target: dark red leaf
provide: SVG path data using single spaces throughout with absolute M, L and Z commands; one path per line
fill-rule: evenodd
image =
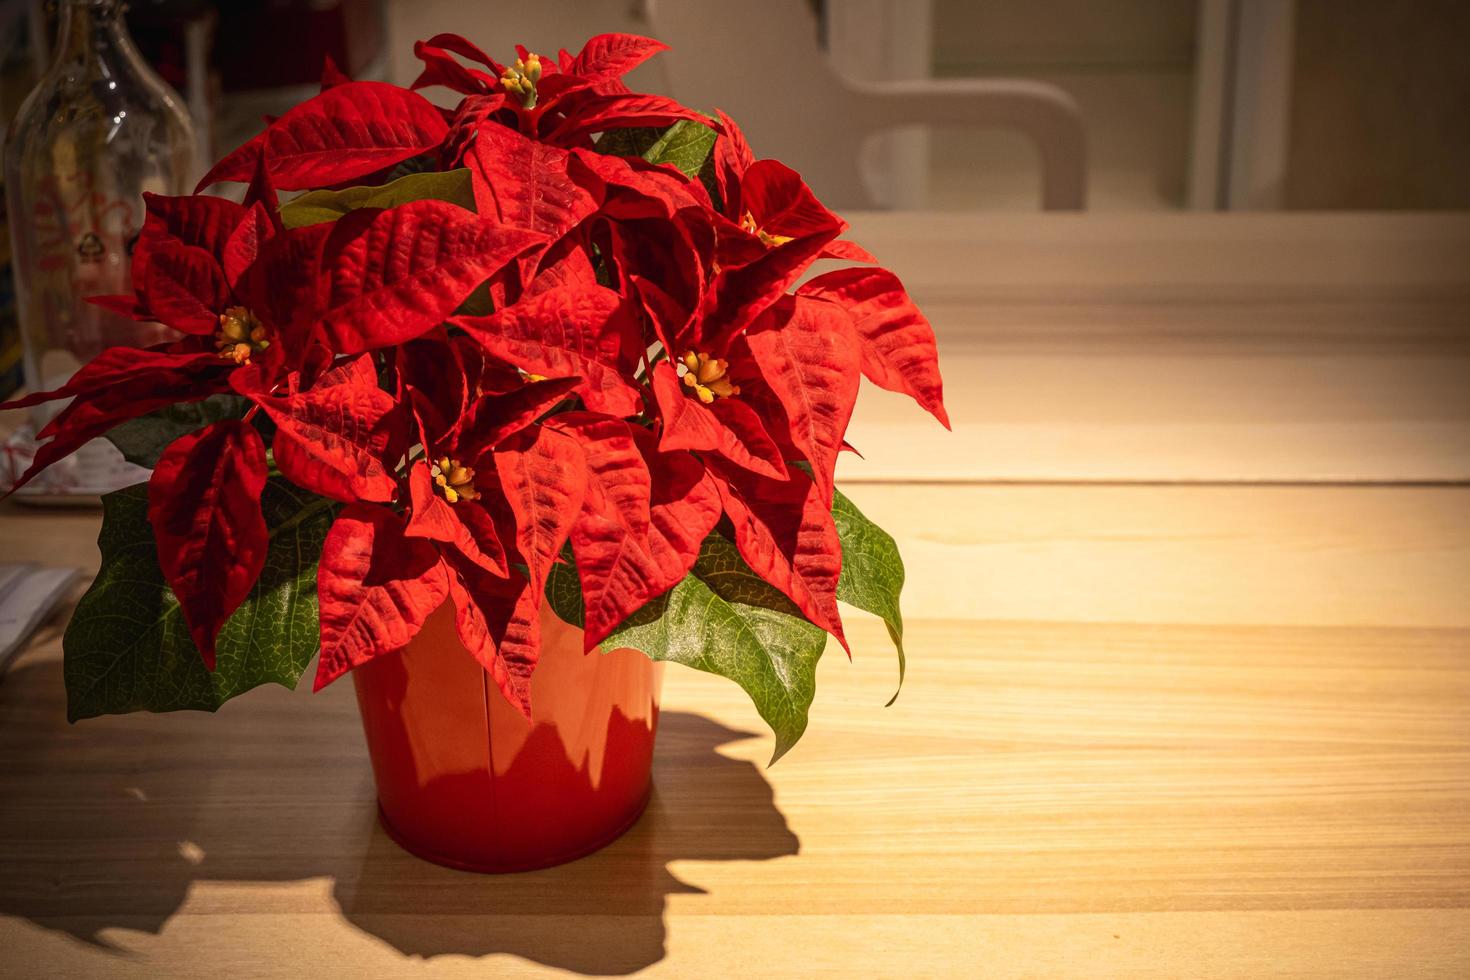
M 524 429 L 577 386 L 577 378 L 562 378 L 521 383 L 507 391 L 491 392 L 476 399 L 451 433 L 450 443 L 468 456 L 471 452 L 494 448 L 511 435 Z
M 223 270 L 230 289 L 238 291 L 247 272 L 257 260 L 265 244 L 274 237 L 278 230 L 275 217 L 266 205 L 257 202 L 241 215 L 241 219 L 224 243 L 220 252 Z
M 590 410 L 621 416 L 637 414 L 640 403 L 639 389 L 620 371 L 619 363 L 627 335 L 637 336 L 641 328 L 626 302 L 613 290 L 595 285 L 578 289 L 553 289 L 528 298 L 487 317 L 461 318 L 452 322 L 475 337 L 487 352 L 529 373 L 547 377 L 579 377 L 576 390 Z
M 322 647 L 313 690 L 319 690 L 349 670 L 377 656 L 395 652 L 410 642 L 430 615 L 449 594 L 448 576 L 435 546 L 425 539 L 406 537 L 401 519 L 388 509 L 373 504 L 355 503 L 345 508 L 334 523 L 324 543 L 317 578 Z
M 183 354 L 151 348 L 109 347 L 78 369 L 64 385 L 51 391 L 33 392 L 21 398 L 0 404 L 0 410 L 20 409 L 47 402 L 80 395 L 89 398 L 104 394 L 111 388 L 137 378 L 145 378 L 151 383 L 163 384 L 164 378 L 175 375 L 185 376 L 201 367 L 219 366 L 220 360 L 211 353 Z
M 657 337 L 666 351 L 682 351 L 682 339 L 687 336 L 692 311 L 682 307 L 679 302 L 659 285 L 640 275 L 630 275 L 630 282 L 640 301 Z
M 787 291 L 830 242 L 846 228 L 846 223 L 823 207 L 796 173 L 775 161 L 763 160 L 752 165 L 741 180 L 740 191 L 741 209 L 761 235 L 776 236 L 763 251 L 755 252 L 756 257 L 735 267 L 728 256 L 721 259 L 725 267 L 706 296 L 701 318 L 700 340 L 708 345 L 738 333 Z M 742 215 L 730 215 L 731 220 L 741 220 Z
M 288 479 L 316 493 L 348 503 L 359 500 L 390 501 L 397 495 L 397 483 L 384 456 L 393 436 L 395 400 L 378 387 L 370 358 L 365 356 L 323 377 L 313 388 L 283 397 L 256 397 L 278 428 L 272 445 L 276 464 Z
M 207 668 L 215 669 L 215 635 L 252 589 L 264 565 L 269 539 L 259 500 L 267 479 L 265 448 L 259 435 L 250 424 L 231 418 L 180 437 L 163 452 L 149 481 L 149 518 L 157 543 L 158 558 L 165 578 L 178 599 L 185 620 Z
M 442 49 L 478 63 L 488 68 L 496 80 L 506 71 L 505 66 L 492 58 L 476 45 L 459 35 L 451 33 L 439 33 L 421 44 L 428 48 Z M 420 46 L 416 44 L 416 50 Z
M 552 564 L 556 559 L 579 512 L 586 485 L 586 464 L 578 443 L 565 433 L 541 426 L 519 432 L 495 452 L 495 461 L 507 502 L 515 519 L 517 548 L 529 569 L 531 583 L 539 598 Z
M 151 321 L 155 319 L 138 301 L 136 295 L 97 295 L 86 297 L 85 301 L 116 315 L 137 321 Z
M 375 172 L 439 146 L 449 126 L 435 107 L 417 93 L 384 82 L 360 81 L 339 84 L 290 109 L 259 135 L 225 157 L 200 181 L 197 190 L 221 181 L 250 181 L 260 154 L 263 150 L 271 179 L 277 188 L 292 190 L 334 185 Z
M 336 223 L 323 222 L 315 225 L 278 232 L 267 238 L 256 240 L 258 251 L 254 262 L 244 269 L 236 293 L 237 301 L 250 309 L 265 323 L 276 330 L 277 338 L 291 353 L 294 359 L 300 356 L 312 334 L 310 329 L 322 306 L 320 270 L 324 245 L 336 229 Z
M 495 86 L 496 79 L 483 71 L 465 66 L 446 52 L 420 41 L 415 43 L 414 53 L 425 65 L 410 87 L 414 90 L 438 86 L 469 96 L 487 93 Z
M 466 412 L 479 383 L 483 365 L 478 346 L 472 339 L 464 337 L 450 338 L 444 330 L 438 329 L 397 348 L 395 358 L 399 400 L 407 400 L 412 389 L 416 412 L 426 405 L 430 411 L 419 416 L 424 438 L 431 444 L 438 444 Z
M 145 267 L 145 276 L 138 289 L 142 303 L 159 321 L 184 333 L 203 335 L 213 334 L 219 327 L 218 317 L 231 302 L 231 292 L 218 258 L 201 248 L 170 241 L 150 249 Z
M 481 220 L 472 212 L 443 201 L 421 199 L 386 210 L 360 209 L 340 219 L 326 244 L 322 258 L 326 297 L 320 324 L 325 337 L 337 353 L 352 353 L 400 343 L 418 336 L 446 319 L 475 288 L 513 259 L 544 241 L 543 236 Z
M 862 372 L 874 383 L 887 390 L 908 394 L 947 427 L 951 426 L 942 401 L 942 381 L 938 365 L 936 341 L 932 327 L 907 294 L 897 276 L 884 269 L 842 269 L 817 277 L 799 288 L 798 294 L 830 302 L 847 313 L 861 342 Z
M 165 196 L 145 192 L 143 196 L 147 212 L 138 247 L 148 249 L 172 240 L 187 245 L 201 248 L 215 256 L 223 255 L 225 244 L 245 215 L 245 208 L 231 200 L 206 195 Z
M 340 69 L 330 55 L 324 55 L 320 85 L 322 92 L 327 90 L 352 81 L 351 77 Z
M 21 408 L 69 396 L 75 399 L 39 431 L 37 438 L 51 440 L 38 446 L 29 469 L 6 491 L 7 495 L 23 486 L 48 467 L 122 422 L 178 402 L 198 401 L 222 389 L 225 376 L 220 359 L 212 353 L 180 354 L 128 348 L 110 348 L 86 365 L 62 388 L 49 392 L 38 392 L 0 407 L 4 409 Z

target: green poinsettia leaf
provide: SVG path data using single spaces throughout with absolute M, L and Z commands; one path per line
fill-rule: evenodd
M 585 627 L 585 613 L 580 584 L 571 549 L 569 544 L 562 552 L 563 561 L 552 565 L 546 580 L 545 595 L 553 611 L 562 621 L 580 628 Z
M 673 124 L 641 154 L 645 160 L 658 164 L 672 164 L 689 178 L 697 178 L 711 157 L 717 134 L 712 128 L 692 120 L 682 120 Z
M 99 539 L 102 561 L 100 573 L 75 610 L 63 642 L 69 720 L 130 711 L 215 710 L 226 701 L 261 684 L 274 683 L 293 689 L 319 647 L 316 583 L 317 560 L 333 516 L 333 505 L 278 478 L 268 481 L 261 502 L 271 538 L 264 569 L 251 594 L 223 626 L 218 637 L 216 670 L 207 671 L 190 637 L 177 600 L 162 578 L 148 514 L 147 485 L 141 484 L 105 495 L 103 527 Z
M 171 405 L 143 416 L 126 421 L 114 427 L 106 436 L 129 462 L 150 469 L 156 465 L 164 449 L 179 437 L 226 418 L 242 418 L 246 404 L 241 395 L 217 394 L 201 401 Z
M 642 127 L 614 130 L 604 133 L 594 146 L 599 153 L 629 157 L 640 157 L 655 164 L 672 164 L 689 178 L 699 178 L 714 195 L 713 152 L 717 134 L 713 128 L 693 120 L 681 120 L 664 129 Z
M 640 157 L 663 136 L 664 130 L 654 127 L 632 127 L 610 130 L 602 134 L 594 144 L 595 151 L 602 154 L 629 157 Z
M 321 190 L 304 194 L 283 205 L 279 211 L 286 228 L 297 228 L 336 220 L 351 211 L 365 207 L 388 208 L 414 201 L 432 199 L 446 201 L 470 210 L 475 208 L 470 171 L 462 168 L 450 171 L 430 173 L 412 173 L 380 186 L 364 186 L 335 190 Z
M 633 648 L 657 660 L 673 661 L 733 679 L 746 690 L 778 738 L 773 762 L 792 747 L 804 731 L 815 690 L 815 667 L 825 647 L 826 633 L 803 618 L 787 597 L 754 573 L 741 558 L 735 546 L 719 535 L 708 537 L 692 572 L 669 592 L 648 603 L 609 635 L 602 649 Z M 881 617 L 898 653 L 900 689 L 906 668 L 900 598 L 905 570 L 894 539 L 871 521 L 844 495 L 837 491 L 832 512 L 843 550 L 843 564 L 836 595 L 841 601 Z M 547 575 L 545 594 L 554 612 L 564 621 L 580 627 L 584 621 L 584 609 L 576 567 L 569 549 Z
M 638 611 L 608 637 L 602 649 L 633 648 L 658 661 L 672 661 L 731 679 L 745 690 L 777 738 L 772 764 L 787 752 L 804 733 L 815 690 L 815 670 L 826 644 L 826 633 L 802 618 L 793 603 L 747 567 L 733 544 L 714 534 L 706 540 L 693 571 L 676 586 Z
M 903 563 L 894 539 L 870 520 L 841 492 L 837 491 L 834 496 L 833 515 L 842 548 L 842 566 L 837 589 L 837 599 L 883 618 L 897 652 L 899 668 L 899 687 L 901 691 L 906 665 L 902 637 L 903 631 L 900 597 L 905 575 Z M 897 690 L 889 704 L 898 699 Z

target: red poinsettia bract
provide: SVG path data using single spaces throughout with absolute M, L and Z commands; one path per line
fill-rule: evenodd
M 733 120 L 628 90 L 621 77 L 663 46 L 625 34 L 594 37 L 578 54 L 536 55 L 521 48 L 503 64 L 459 36 L 441 35 L 415 46 L 425 68 L 411 90 L 328 72 L 323 89 L 218 163 L 200 183 L 249 182 L 244 205 L 214 196 L 151 197 L 131 268 L 136 295 L 97 299 L 115 314 L 164 323 L 179 337 L 149 350 L 108 349 L 62 387 L 9 405 L 71 398 L 47 429 L 31 475 L 116 425 L 166 406 L 230 393 L 246 406 L 240 414 L 179 437 L 161 454 L 149 484 L 149 511 L 162 567 L 205 663 L 213 668 L 217 633 L 259 578 L 270 536 L 259 501 L 269 479 L 282 479 L 339 505 L 316 573 L 322 643 L 315 687 L 407 644 L 439 605 L 452 603 L 460 638 L 514 705 L 529 713 L 544 591 L 555 566 L 571 557 L 582 592 L 588 650 L 690 573 L 709 534 L 725 534 L 747 564 L 810 620 L 845 644 L 836 598 L 843 557 L 833 516 L 834 472 L 861 378 L 912 397 L 947 426 L 933 332 L 893 274 L 876 266 L 795 171 L 755 157 Z M 701 174 L 611 151 L 627 133 L 677 125 L 704 125 L 714 140 Z M 340 217 L 293 228 L 275 190 L 386 188 L 378 206 L 345 205 Z M 465 173 L 473 207 L 412 193 L 417 174 Z M 459 95 L 458 104 L 441 110 L 416 91 L 437 85 Z M 822 258 L 859 263 L 805 280 L 813 263 Z

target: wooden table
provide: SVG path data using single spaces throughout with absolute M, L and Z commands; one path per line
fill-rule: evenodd
M 907 561 L 910 679 L 897 705 L 883 710 L 895 676 L 879 625 L 852 615 L 855 661 L 826 657 L 809 735 L 781 764 L 764 770 L 770 740 L 735 687 L 690 671 L 670 671 L 652 807 L 631 833 L 601 853 L 558 869 L 497 879 L 447 871 L 400 853 L 374 824 L 371 783 L 350 691 L 253 693 L 214 716 L 126 717 L 65 724 L 57 626 L 40 636 L 0 685 L 0 973 L 7 976 L 454 977 L 570 972 L 664 976 L 1465 977 L 1470 971 L 1470 218 L 1439 216 L 957 217 L 858 216 L 856 235 L 907 278 L 941 333 L 955 435 L 942 436 L 893 399 L 871 398 L 852 431 L 868 458 L 844 471 L 846 491 L 898 537 Z M 95 513 L 30 512 L 0 508 L 6 556 L 94 565 Z

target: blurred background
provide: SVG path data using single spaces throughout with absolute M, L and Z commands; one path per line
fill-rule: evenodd
M 1470 248 L 1460 210 L 1470 207 L 1470 5 L 1456 0 L 606 0 L 465 3 L 460 0 L 131 0 L 126 18 L 144 58 L 180 95 L 194 124 L 196 171 L 317 90 L 325 58 L 355 77 L 411 84 L 419 69 L 412 43 L 440 32 L 462 33 L 496 57 L 511 58 L 517 42 L 547 54 L 607 31 L 655 35 L 671 47 L 629 76 L 630 87 L 732 114 L 759 154 L 788 162 L 908 286 L 935 324 L 950 379 L 949 404 L 964 441 L 959 452 L 898 397 L 875 391 L 862 399 L 852 432 L 873 463 L 845 459 L 845 478 L 1427 480 L 1470 478 L 1470 351 L 1465 330 L 1470 298 Z M 0 7 L 0 108 L 8 121 L 49 57 L 58 9 L 51 0 L 6 0 Z M 13 293 L 0 265 L 0 391 L 21 383 Z
M 144 55 L 186 99 L 210 157 L 234 146 L 257 129 L 261 115 L 280 111 L 313 91 L 325 55 L 355 76 L 409 83 L 418 73 L 411 42 L 444 30 L 460 33 L 500 56 L 516 43 L 551 51 L 608 30 L 643 33 L 667 39 L 675 50 L 638 70 L 631 85 L 691 102 L 713 101 L 746 123 L 763 155 L 800 159 L 809 182 L 842 207 L 1035 209 L 1044 194 L 1035 141 L 1027 137 L 1027 121 L 968 109 L 957 99 L 946 123 L 894 128 L 906 115 L 862 101 L 893 80 L 936 80 L 942 87 L 1009 79 L 1039 83 L 1073 105 L 1085 146 L 1082 204 L 1091 210 L 1463 208 L 1470 204 L 1470 5 L 1455 0 L 857 0 L 540 0 L 534 3 L 467 3 L 460 0 L 270 0 L 213 4 L 205 0 L 132 0 L 127 17 Z M 38 0 L 6 0 L 0 31 L 5 53 L 0 105 L 10 119 L 44 59 L 54 5 Z M 812 125 L 864 126 L 876 115 L 884 125 L 863 152 L 862 175 L 870 201 L 856 199 L 809 145 Z M 907 97 L 917 118 L 930 100 L 918 92 Z
M 865 395 L 853 428 L 874 464 L 845 461 L 848 478 L 1443 479 L 1470 476 L 1470 404 L 1465 326 L 1470 255 L 1462 219 L 1445 213 L 1470 206 L 1470 4 L 1454 0 L 589 0 L 466 3 L 461 0 L 131 0 L 126 17 L 144 58 L 181 96 L 195 125 L 196 170 L 259 131 L 263 121 L 317 92 L 325 58 L 355 77 L 411 84 L 419 69 L 412 42 L 442 32 L 459 32 L 502 59 L 519 43 L 548 54 L 605 31 L 661 37 L 671 49 L 635 70 L 628 84 L 706 109 L 722 108 L 740 121 L 758 154 L 794 165 L 828 205 L 854 220 L 854 234 L 901 276 L 935 323 L 950 377 L 965 373 L 979 383 L 950 387 L 951 412 L 967 441 L 958 453 L 895 396 Z M 48 58 L 57 6 L 47 0 L 8 0 L 0 6 L 0 106 L 8 120 Z M 0 267 L 0 390 L 20 383 L 13 297 Z

